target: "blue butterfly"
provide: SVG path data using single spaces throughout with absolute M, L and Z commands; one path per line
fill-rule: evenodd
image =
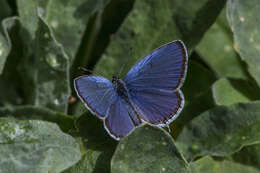
M 156 49 L 150 54 L 137 62 L 127 74 L 123 80 L 116 76 L 113 75 L 112 82 L 105 78 L 100 76 L 90 76 L 86 75 L 78 77 L 74 81 L 74 86 L 78 96 L 89 110 L 99 118 L 103 120 L 105 129 L 114 139 L 119 140 L 126 135 L 137 126 L 145 122 L 147 122 L 159 126 L 166 126 L 176 119 L 182 110 L 184 105 L 184 97 L 180 89 L 185 79 L 187 68 L 188 58 L 187 51 L 183 42 L 179 40 L 171 42 Z

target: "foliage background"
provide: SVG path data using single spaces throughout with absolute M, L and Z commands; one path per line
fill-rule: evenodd
M 7 173 L 35 172 L 39 173 L 56 172 L 71 173 L 128 172 L 161 172 L 191 172 L 195 173 L 212 172 L 250 172 L 255 173 L 260 172 L 260 90 L 260 17 L 258 13 L 260 9 L 260 2 L 256 0 L 245 1 L 239 0 L 111 0 L 0 0 L 0 18 L 1 22 L 0 37 L 0 172 Z M 171 134 L 163 129 L 146 124 L 142 125 L 118 142 L 109 137 L 105 131 L 102 122 L 88 112 L 76 97 L 72 84 L 73 79 L 83 73 L 77 67 L 84 67 L 110 79 L 113 74 L 117 74 L 124 64 L 121 78 L 138 59 L 146 55 L 158 46 L 177 39 L 182 39 L 188 48 L 189 60 L 187 78 L 182 89 L 185 96 L 185 106 L 179 118 L 171 124 Z

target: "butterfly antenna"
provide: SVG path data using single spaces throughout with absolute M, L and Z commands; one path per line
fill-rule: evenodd
M 83 67 L 78 67 L 78 69 L 83 71 L 86 75 L 91 75 L 89 74 L 97 75 L 102 76 L 96 72 L 92 71 L 94 70 L 87 69 Z
M 118 76 L 121 76 L 121 74 L 127 63 L 128 65 L 129 61 L 130 58 L 127 58 L 125 63 L 121 66 Z M 129 52 L 129 56 L 127 57 L 132 57 L 133 55 L 133 48 L 131 47 Z

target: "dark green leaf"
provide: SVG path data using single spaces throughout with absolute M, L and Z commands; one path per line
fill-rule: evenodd
M 11 10 L 8 4 L 7 0 L 1 0 L 0 3 L 0 22 L 1 24 L 2 20 L 10 16 L 11 14 Z
M 216 161 L 214 160 L 210 157 L 205 157 L 201 159 L 196 161 L 196 162 L 191 163 L 191 167 L 192 173 L 231 173 L 259 173 L 259 171 L 258 170 L 251 167 L 229 161 L 223 160 L 225 161 Z
M 68 170 L 69 171 L 65 173 L 83 173 L 87 172 L 89 173 L 110 172 L 110 161 L 115 149 L 117 142 L 109 136 L 103 126 L 103 122 L 89 113 L 86 113 L 81 116 L 77 121 L 76 126 L 77 124 L 78 131 L 75 132 L 74 136 L 78 136 L 82 139 L 83 143 L 83 148 L 85 154 L 81 161 Z
M 0 121 L 0 166 L 0 172 L 5 173 L 28 173 L 39 172 L 43 173 L 52 172 L 57 173 L 62 171 L 66 169 L 74 164 L 80 160 L 81 155 L 78 144 L 76 142 L 72 137 L 68 135 L 63 133 L 55 124 L 42 121 L 31 120 L 27 121 L 16 120 L 11 118 L 1 118 Z
M 240 151 L 236 153 L 232 156 L 233 160 L 241 164 L 243 164 L 252 166 L 258 169 L 260 173 L 260 145 L 258 144 L 256 145 L 254 145 L 245 147 Z
M 219 106 L 212 109 L 203 113 L 199 116 L 191 121 L 191 123 L 186 126 L 177 139 L 177 143 L 184 153 L 185 156 L 190 160 L 191 160 L 198 156 L 210 155 L 217 156 L 228 156 L 240 150 L 244 146 L 255 144 L 260 142 L 260 115 L 259 117 L 260 109 L 260 102 L 252 102 L 248 103 L 241 103 L 229 106 Z
M 158 127 L 145 124 L 140 127 L 138 127 L 132 132 L 127 136 L 122 139 L 119 144 L 112 159 L 111 168 L 112 166 L 112 173 L 142 173 L 146 172 L 155 173 L 163 172 L 168 173 L 185 173 L 190 171 L 183 157 L 179 152 L 175 145 L 173 140 L 169 134 L 162 129 Z
M 229 23 L 234 34 L 234 40 L 235 44 L 234 46 L 236 50 L 240 55 L 242 59 L 247 63 L 249 72 L 254 78 L 257 82 L 260 86 L 260 69 L 259 67 L 260 63 L 259 59 L 260 49 L 260 33 L 258 28 L 258 23 L 260 23 L 260 18 L 259 14 L 260 4 L 258 0 L 252 0 L 248 1 L 240 0 L 228 0 L 227 7 L 227 15 Z
M 183 87 L 182 86 L 182 90 L 184 94 L 185 101 L 185 105 L 183 110 L 177 120 L 172 123 L 171 126 L 173 136 L 177 136 L 179 132 L 183 127 L 185 125 L 192 119 L 194 118 L 203 112 L 215 106 L 215 105 L 212 94 L 210 88 L 213 83 L 216 79 L 216 78 L 213 73 L 195 61 L 191 60 L 189 64 L 189 67 L 187 73 L 187 77 Z

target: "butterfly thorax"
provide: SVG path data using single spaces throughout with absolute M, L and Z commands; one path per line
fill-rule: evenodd
M 112 81 L 113 84 L 116 91 L 119 96 L 125 100 L 128 100 L 128 90 L 127 90 L 125 82 L 122 80 L 117 76 L 113 76 Z

